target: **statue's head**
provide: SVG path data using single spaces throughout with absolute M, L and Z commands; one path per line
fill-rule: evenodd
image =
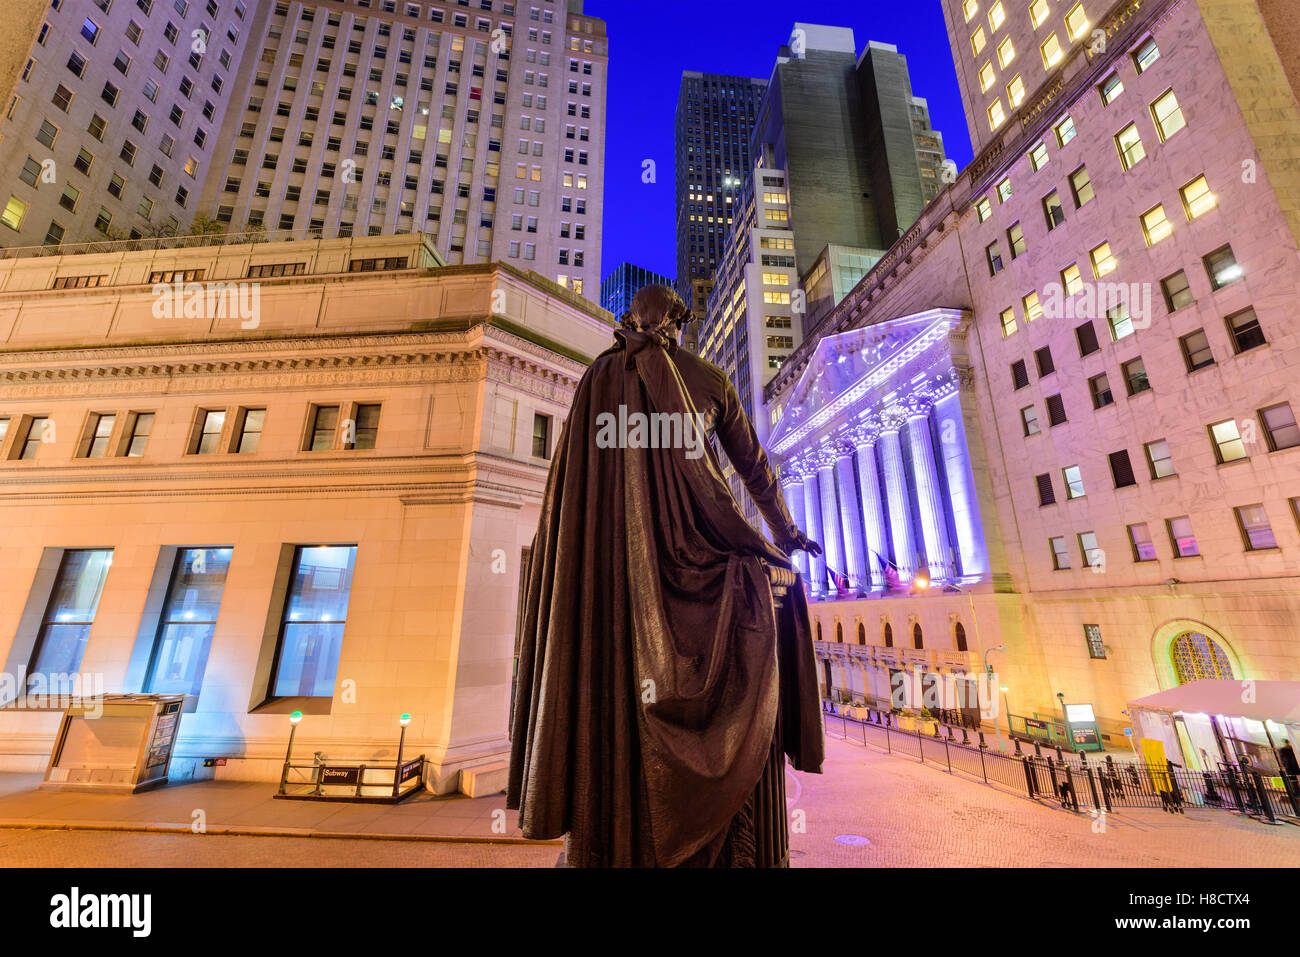
M 629 311 L 620 322 L 626 328 L 648 332 L 658 332 L 676 337 L 682 326 L 694 317 L 675 290 L 666 285 L 652 285 L 641 288 L 635 295 Z

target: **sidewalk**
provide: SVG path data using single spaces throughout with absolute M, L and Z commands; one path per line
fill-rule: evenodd
M 505 810 L 505 794 L 473 799 L 458 795 L 435 796 L 424 791 L 396 805 L 370 805 L 274 799 L 275 782 L 212 781 L 175 783 L 152 791 L 131 795 L 38 790 L 41 774 L 0 773 L 0 828 L 44 828 L 336 838 L 464 843 L 521 844 L 561 847 L 563 841 L 537 842 L 525 840 L 516 826 L 516 812 Z

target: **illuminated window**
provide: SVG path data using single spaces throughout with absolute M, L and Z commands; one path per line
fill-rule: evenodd
M 1009 102 L 1013 108 L 1018 107 L 1024 100 L 1026 93 L 1025 86 L 1020 74 L 1016 74 L 1007 86 L 1007 91 Z
M 1172 227 L 1167 218 L 1162 205 L 1158 205 L 1142 215 L 1141 220 L 1146 241 L 1148 246 L 1152 246 L 1171 235 Z
M 1050 6 L 1047 0 L 1033 0 L 1029 5 L 1030 20 L 1033 26 L 1036 30 L 1045 21 L 1050 12 Z
M 1233 418 L 1209 425 L 1208 427 L 1217 460 L 1221 465 L 1248 458 L 1244 442 L 1241 437 L 1237 423 Z
M 1026 321 L 1031 322 L 1041 317 L 1043 312 L 1038 293 L 1034 291 L 1022 298 L 1022 304 Z
M 986 45 L 986 35 L 982 25 L 975 30 L 971 37 L 971 45 L 974 56 L 978 56 L 983 50 Z
M 1176 557 L 1187 557 L 1199 555 L 1199 550 L 1189 517 L 1184 516 L 1167 520 L 1167 527 L 1172 546 Z
M 1120 156 L 1122 165 L 1125 170 L 1130 169 L 1145 158 L 1145 149 L 1135 124 L 1130 124 L 1115 136 L 1115 143 Z
M 1004 108 L 999 98 L 988 109 L 988 117 L 991 130 L 995 130 L 1004 122 L 1006 117 Z
M 28 675 L 29 681 L 43 676 L 70 675 L 78 672 L 95 617 L 107 574 L 112 564 L 112 549 L 69 550 L 64 552 L 32 657 Z
M 342 640 L 346 623 L 357 546 L 332 545 L 296 548 L 272 674 L 271 694 L 281 697 L 306 696 L 329 698 L 333 695 Z
M 1206 178 L 1202 175 L 1183 187 L 1180 191 L 1185 213 L 1189 221 L 1197 218 L 1217 206 L 1217 199 L 1209 187 Z
M 1117 267 L 1117 263 L 1111 252 L 1108 241 L 1090 251 L 1090 257 L 1095 277 L 1099 279 L 1114 271 Z
M 987 92 L 993 85 L 996 79 L 996 73 L 991 61 L 985 63 L 979 72 L 979 76 L 981 87 L 981 92 Z
M 1009 307 L 1000 314 L 1001 327 L 1004 338 L 1014 334 L 1018 329 L 1014 309 Z
M 1151 105 L 1151 111 L 1160 140 L 1163 142 L 1186 126 L 1184 117 L 1175 95 L 1172 90 L 1166 92 Z
M 1037 171 L 1047 164 L 1049 159 L 1047 149 L 1044 143 L 1040 142 L 1030 150 L 1029 156 L 1033 170 Z
M 1074 295 L 1082 289 L 1082 282 L 1080 270 L 1077 263 L 1069 266 L 1061 272 L 1062 283 L 1064 294 L 1068 297 Z
M 1063 147 L 1074 139 L 1076 135 L 1076 129 L 1073 121 L 1071 117 L 1067 115 L 1053 127 L 1057 140 L 1059 146 Z
M 991 27 L 993 31 L 999 30 L 1006 20 L 1005 12 L 1002 0 L 998 0 L 989 10 L 988 18 Z
M 1149 527 L 1145 522 L 1128 526 L 1129 537 L 1132 549 L 1133 559 L 1136 562 L 1152 561 L 1156 559 L 1156 554 Z
M 999 62 L 1001 67 L 1005 68 L 1015 59 L 1015 52 L 1014 45 L 1010 37 L 1007 37 L 998 45 L 997 50 Z
M 1065 18 L 1066 27 L 1071 40 L 1077 40 L 1084 36 L 1090 24 L 1082 3 L 1078 3 L 1068 12 Z
M 981 223 L 990 218 L 992 206 L 988 197 L 983 197 L 977 202 L 976 207 L 978 218 Z
M 1052 69 L 1062 60 L 1063 52 L 1057 34 L 1053 32 L 1040 47 L 1040 51 L 1045 68 Z
M 0 222 L 12 229 L 17 230 L 21 228 L 28 210 L 28 204 L 12 194 L 0 215 Z
M 149 693 L 199 694 L 232 556 L 232 548 L 179 549 L 176 554 L 165 606 L 160 619 L 144 683 L 145 690 Z
M 964 0 L 963 6 L 963 10 L 966 22 L 968 22 L 978 13 L 979 7 L 978 0 Z
M 1122 81 L 1117 72 L 1111 72 L 1099 85 L 1098 89 L 1104 105 L 1109 105 L 1123 93 L 1124 87 Z
M 1142 73 L 1149 69 L 1160 56 L 1160 52 L 1153 38 L 1147 38 L 1132 54 L 1138 74 Z

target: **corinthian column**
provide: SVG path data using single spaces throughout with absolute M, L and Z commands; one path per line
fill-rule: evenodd
M 879 422 L 872 421 L 865 424 L 854 433 L 860 491 L 860 503 L 864 535 L 864 554 L 870 577 L 871 589 L 878 590 L 884 589 L 884 572 L 880 561 L 874 556 L 879 555 L 882 560 L 888 558 L 890 554 L 886 523 L 876 459 L 876 449 L 880 434 Z
M 951 579 L 949 542 L 947 532 L 946 514 L 937 471 L 937 466 L 930 429 L 929 414 L 933 403 L 927 398 L 913 396 L 909 399 L 907 416 L 914 481 L 929 573 L 932 581 Z
M 799 469 L 803 477 L 803 495 L 805 526 L 805 532 L 809 538 L 825 546 L 822 530 L 821 511 L 817 474 L 813 462 L 801 462 Z M 809 558 L 809 581 L 812 593 L 817 597 L 824 596 L 826 589 L 825 559 L 824 555 Z
M 826 538 L 823 544 L 825 551 L 825 565 L 841 575 L 845 574 L 842 531 L 835 488 L 834 466 L 835 454 L 827 449 L 818 453 L 817 467 L 823 532 Z
M 964 423 L 961 391 L 974 391 L 968 369 L 964 374 L 955 368 L 949 371 L 949 384 L 935 403 L 935 415 L 940 427 L 942 461 L 948 486 L 962 576 L 988 576 L 989 566 L 982 530 L 982 524 Z
M 853 446 L 847 442 L 837 446 L 836 473 L 840 519 L 842 526 L 847 573 L 854 584 L 855 589 L 865 591 L 869 589 L 868 563 L 865 555 L 858 497 L 854 473 Z
M 803 479 L 796 467 L 789 463 L 783 463 L 780 480 L 784 499 L 790 512 L 796 523 L 802 525 L 806 520 Z M 806 581 L 809 577 L 808 558 L 807 552 L 797 551 L 792 556 L 796 568 Z
M 882 462 L 885 481 L 889 524 L 891 533 L 893 561 L 906 577 L 911 577 L 917 565 L 917 559 L 911 519 L 906 477 L 903 461 L 899 433 L 906 420 L 906 416 L 902 409 L 892 408 L 884 414 L 880 443 Z

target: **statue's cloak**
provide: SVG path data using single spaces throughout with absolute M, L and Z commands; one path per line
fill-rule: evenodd
M 569 836 L 568 863 L 575 866 L 675 866 L 724 833 L 755 787 L 771 751 L 779 707 L 783 749 L 797 770 L 820 772 L 824 743 L 813 643 L 802 581 L 792 588 L 778 614 L 764 564 L 791 569 L 790 558 L 747 523 L 721 473 L 711 445 L 693 459 L 684 448 L 601 448 L 597 442 L 601 414 L 668 413 L 698 413 L 669 350 L 651 334 L 620 330 L 617 344 L 594 362 L 580 382 L 553 461 L 529 565 L 518 652 L 508 806 L 518 809 L 522 834 L 535 840 Z

